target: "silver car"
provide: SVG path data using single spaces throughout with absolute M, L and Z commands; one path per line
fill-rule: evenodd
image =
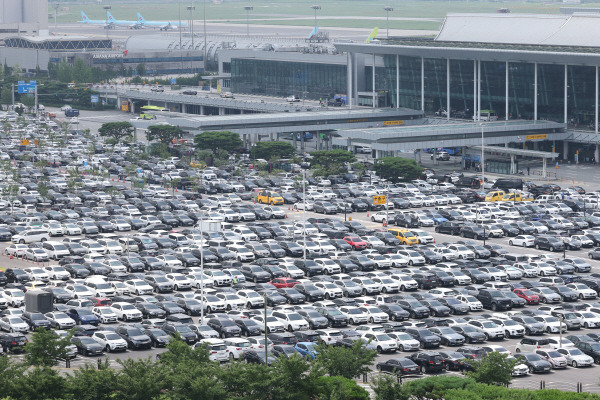
M 556 350 L 567 359 L 567 363 L 573 367 L 588 367 L 593 366 L 594 362 L 593 358 L 585 354 L 577 348 L 561 348 Z

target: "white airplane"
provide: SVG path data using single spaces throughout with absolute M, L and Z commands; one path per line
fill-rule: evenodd
M 181 22 L 181 23 L 173 21 L 149 21 L 145 20 L 143 16 L 138 12 L 137 15 L 137 24 L 144 27 L 148 26 L 151 27 L 160 27 L 160 30 L 165 30 L 174 29 L 187 26 L 187 22 Z

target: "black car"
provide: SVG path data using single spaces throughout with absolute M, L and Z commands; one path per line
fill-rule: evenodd
M 298 340 L 294 334 L 287 332 L 278 332 L 276 333 L 270 333 L 267 335 L 268 339 L 274 343 L 275 345 L 280 344 L 288 344 L 295 345 L 298 341 Z
M 283 357 L 287 358 L 294 354 L 298 353 L 294 346 L 290 345 L 277 345 L 273 346 L 272 354 L 276 357 Z M 263 354 L 263 360 L 264 358 L 264 351 Z
M 435 274 L 427 272 L 419 273 L 412 274 L 412 278 L 417 282 L 420 289 L 430 289 L 438 287 L 438 280 Z
M 306 300 L 312 302 L 322 300 L 325 298 L 324 292 L 313 284 L 301 284 L 294 285 L 294 289 L 305 296 Z
M 549 286 L 549 289 L 554 291 L 555 292 L 560 295 L 563 301 L 573 302 L 578 300 L 578 294 L 575 292 L 570 288 L 564 285 L 557 285 L 555 286 Z
M 42 313 L 34 312 L 24 311 L 21 317 L 29 326 L 30 331 L 35 331 L 36 329 L 41 328 L 50 329 L 50 323 L 45 317 Z
M 182 262 L 183 266 L 187 268 L 192 267 L 199 267 L 200 265 L 200 260 L 194 256 L 190 253 L 174 253 L 175 257 L 180 261 Z
M 162 309 L 153 303 L 144 302 L 135 304 L 135 306 L 142 314 L 143 318 L 166 318 L 166 311 Z
M 517 359 L 528 367 L 530 373 L 547 373 L 551 372 L 552 368 L 552 364 L 544 359 L 539 355 L 535 353 L 521 353 L 517 355 Z
M 397 300 L 397 304 L 408 312 L 409 312 L 411 318 L 425 318 L 430 316 L 430 312 L 428 307 L 426 307 L 417 300 L 412 300 L 408 299 L 406 300 Z
M 316 311 L 308 310 L 300 310 L 296 311 L 309 323 L 309 329 L 313 330 L 314 329 L 324 328 L 328 326 L 328 319 Z
M 4 353 L 19 353 L 25 351 L 25 347 L 28 341 L 24 335 L 20 333 L 0 333 L 0 345 L 2 348 Z
M 439 353 L 443 361 L 444 369 L 452 371 L 468 371 L 474 369 L 465 355 L 460 352 L 456 351 L 441 351 Z
M 435 348 L 440 347 L 441 341 L 440 337 L 436 335 L 427 329 L 425 328 L 417 328 L 407 327 L 405 331 L 407 333 L 420 342 L 420 348 Z
M 98 343 L 90 337 L 86 336 L 74 336 L 71 338 L 71 342 L 76 348 L 78 353 L 85 356 L 102 355 L 104 352 L 104 347 Z
M 305 297 L 305 296 L 293 288 L 281 288 L 276 290 L 278 293 L 285 298 L 288 304 L 297 304 L 304 303 L 306 298 Z
M 478 329 L 472 326 L 468 325 L 457 325 L 450 327 L 455 331 L 464 337 L 466 343 L 484 343 L 487 339 L 486 335 Z
M 328 323 L 327 323 L 329 327 L 344 327 L 348 325 L 348 318 L 337 309 L 333 308 L 322 308 L 317 308 L 317 312 L 327 319 Z
M 554 237 L 550 236 L 544 236 L 540 235 L 535 238 L 534 243 L 535 248 L 539 250 L 547 250 L 555 252 L 556 251 L 563 251 L 565 248 L 565 243 L 560 240 Z
M 160 328 L 165 332 L 171 336 L 175 338 L 178 334 L 187 344 L 193 344 L 197 342 L 198 338 L 196 334 L 189 326 L 183 324 L 173 323 L 166 323 Z
M 377 370 L 382 372 L 386 372 L 399 375 L 411 375 L 422 374 L 421 369 L 415 362 L 408 358 L 394 358 L 381 362 L 377 363 L 376 366 Z
M 184 313 L 184 310 L 173 301 L 163 301 L 156 303 L 157 306 L 166 312 L 167 316 L 173 314 L 177 314 Z
M 30 280 L 29 276 L 22 269 L 18 268 L 9 268 L 5 270 L 5 273 L 8 283 L 22 283 L 29 282 Z
M 128 348 L 137 350 L 150 349 L 152 345 L 150 337 L 144 334 L 139 328 L 131 326 L 120 326 L 116 328 L 116 333 L 127 342 Z
M 387 304 L 382 304 L 378 306 L 379 309 L 388 315 L 391 321 L 402 321 L 407 319 L 410 317 L 410 313 L 400 306 L 396 304 L 390 303 L 385 303 Z
M 453 221 L 444 221 L 436 226 L 435 228 L 435 232 L 439 233 L 443 233 L 453 235 L 458 235 L 460 232 L 463 225 L 461 222 Z
M 218 332 L 221 338 L 241 336 L 241 328 L 232 321 L 227 319 L 212 318 L 208 320 L 207 325 L 213 329 Z
M 422 373 L 437 372 L 441 372 L 444 367 L 443 359 L 438 352 L 428 351 L 422 351 L 415 353 L 411 354 L 408 358 L 412 361 L 419 366 Z
M 444 305 L 436 299 L 434 300 L 422 300 L 421 302 L 424 306 L 428 307 L 430 311 L 430 315 L 440 317 L 446 316 L 450 315 L 451 309 L 448 307 Z
M 159 328 L 149 328 L 151 329 L 146 329 L 142 332 L 149 337 L 151 341 L 153 347 L 165 347 L 170 341 L 171 336 L 170 336 L 163 330 Z
M 595 364 L 600 364 L 600 343 L 589 341 L 581 341 L 576 343 L 576 347 L 584 353 L 589 356 L 593 358 Z
M 270 365 L 276 362 L 277 356 L 272 352 L 267 352 L 266 359 L 265 363 L 265 352 L 263 351 L 248 350 L 243 353 L 243 358 L 245 362 L 250 363 L 263 364 Z
M 241 330 L 241 335 L 248 337 L 249 336 L 256 336 L 261 334 L 261 328 L 258 323 L 253 320 L 246 318 L 235 318 L 234 322 Z
M 437 299 L 440 303 L 444 305 L 450 309 L 452 314 L 457 315 L 467 314 L 470 310 L 470 307 L 457 299 L 452 297 L 448 297 L 446 298 L 441 298 Z

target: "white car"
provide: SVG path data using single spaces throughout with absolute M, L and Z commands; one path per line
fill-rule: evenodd
M 558 318 L 553 316 L 546 316 L 543 315 L 539 316 L 534 316 L 533 318 L 544 325 L 544 328 L 547 333 L 559 333 L 561 329 L 560 330 L 562 324 L 562 331 L 563 333 L 567 331 L 566 324 L 560 322 Z
M 337 274 L 341 273 L 341 267 L 336 263 L 330 259 L 326 258 L 318 258 L 314 260 L 317 264 L 323 268 L 323 272 L 330 275 Z
M 586 285 L 582 283 L 571 283 L 566 285 L 568 287 L 578 294 L 579 299 L 594 299 L 597 297 L 597 293 Z
M 64 269 L 64 267 L 60 266 L 46 266 L 48 267 L 44 267 L 44 269 L 46 273 L 51 279 L 56 280 L 67 280 L 71 277 L 69 272 Z
M 131 293 L 135 293 L 136 295 L 151 294 L 153 293 L 153 287 L 146 282 L 140 279 L 133 279 L 124 281 L 124 284 Z
M 215 312 L 224 312 L 226 309 L 226 305 L 224 301 L 218 297 L 214 295 L 205 294 L 203 298 L 202 295 L 198 294 L 193 297 L 202 303 L 203 302 L 206 309 L 205 311 L 209 314 Z
M 382 333 L 374 332 L 372 333 L 367 333 L 363 335 L 364 339 L 371 342 L 371 344 L 375 345 L 377 349 L 378 353 L 389 352 L 397 352 L 397 344 L 396 340 L 385 333 L 381 332 Z
M 567 359 L 568 364 L 575 368 L 580 367 L 590 367 L 594 365 L 594 359 L 587 355 L 577 348 L 560 348 L 556 350 Z
M 2 293 L 2 297 L 6 300 L 9 305 L 13 307 L 19 307 L 23 305 L 25 300 L 25 294 L 22 290 L 18 289 L 5 289 Z
M 468 305 L 471 311 L 482 311 L 483 307 L 482 303 L 473 296 L 469 295 L 460 295 L 456 298 L 460 301 Z
M 194 348 L 205 346 L 209 349 L 209 360 L 217 362 L 225 362 L 229 361 L 230 356 L 228 347 L 223 340 L 215 338 L 205 338 L 207 339 L 202 339 L 194 345 Z
M 56 312 L 51 312 L 44 314 L 45 318 L 50 322 L 51 327 L 58 329 L 65 330 L 73 328 L 76 324 L 75 320 L 74 320 L 65 313 L 58 311 Z
M 241 359 L 246 351 L 251 350 L 251 343 L 247 339 L 239 338 L 229 338 L 224 340 L 226 346 L 229 351 L 229 358 L 238 360 Z
M 230 311 L 231 310 L 240 310 L 244 308 L 247 302 L 236 294 L 232 293 L 217 293 L 216 296 L 224 302 L 226 307 L 226 310 Z
M 371 279 L 375 282 L 375 283 L 379 285 L 380 291 L 383 293 L 396 293 L 400 290 L 400 286 L 399 285 L 396 281 L 391 278 L 387 277 L 375 277 Z
M 283 323 L 287 330 L 291 332 L 299 330 L 308 330 L 309 326 L 308 322 L 299 314 L 295 312 L 284 312 L 276 311 L 272 313 L 279 321 Z
M 165 275 L 166 279 L 172 284 L 175 291 L 191 289 L 192 282 L 189 280 L 187 276 L 180 273 L 171 273 Z M 207 281 L 205 280 L 204 284 L 206 285 Z
M 74 299 L 89 298 L 94 296 L 94 294 L 89 288 L 84 285 L 80 284 L 69 284 L 64 287 L 64 288 Z
M 600 327 L 600 315 L 597 314 L 592 312 L 586 311 L 582 311 L 580 312 L 575 312 L 575 315 L 582 321 L 581 326 L 587 329 L 590 328 L 596 328 Z
M 369 323 L 373 324 L 374 323 L 381 323 L 388 322 L 389 318 L 388 314 L 385 313 L 378 308 L 376 307 L 359 307 L 360 311 L 361 310 L 367 315 Z
M 28 248 L 28 246 L 24 244 L 12 244 L 4 250 L 4 254 L 7 255 L 14 257 L 23 257 L 25 253 L 25 252 Z
M 44 269 L 37 267 L 33 268 L 25 268 L 23 269 L 26 274 L 27 274 L 31 281 L 44 282 L 48 282 L 50 279 L 49 275 L 48 275 Z
M 280 332 L 284 332 L 285 330 L 284 324 L 280 320 L 273 316 L 268 316 L 266 319 L 267 333 Z M 257 315 L 250 319 L 257 323 L 263 333 L 264 333 L 265 319 L 263 315 Z
M 492 321 L 486 320 L 471 320 L 467 323 L 475 327 L 485 334 L 488 340 L 493 339 L 504 339 L 505 335 L 504 334 L 504 329 Z
M 265 301 L 263 296 L 253 290 L 248 289 L 246 290 L 241 290 L 237 291 L 237 295 L 242 299 L 246 301 L 246 308 L 250 309 L 255 308 L 260 308 L 264 307 L 264 303 Z
M 29 329 L 29 325 L 22 319 L 18 316 L 12 315 L 8 315 L 0 318 L 0 329 L 9 332 L 27 332 Z
M 429 292 L 428 293 L 437 298 L 455 297 L 459 295 L 459 294 L 456 290 L 448 288 L 436 288 L 429 290 Z
M 62 228 L 65 235 L 72 236 L 77 236 L 82 234 L 82 231 L 80 227 L 75 224 L 71 223 L 67 223 L 62 225 Z
M 407 351 L 418 351 L 420 347 L 420 342 L 412 337 L 408 333 L 398 332 L 391 332 L 386 334 L 396 341 L 396 345 L 398 350 L 402 352 Z
M 142 319 L 142 314 L 136 307 L 129 303 L 125 302 L 116 302 L 118 303 L 113 303 L 110 307 L 113 312 L 117 315 L 117 318 L 126 322 L 129 321 L 136 321 L 134 320 L 141 321 Z
M 368 322 L 368 318 L 367 314 L 357 307 L 349 306 L 339 307 L 339 311 L 348 319 L 350 325 L 356 325 L 366 323 Z
M 123 282 L 119 281 L 110 281 L 109 284 L 115 291 L 116 294 L 121 296 L 122 295 L 127 295 L 131 294 L 131 293 L 129 289 Z
M 529 235 L 518 235 L 509 240 L 509 245 L 513 246 L 526 247 L 533 247 L 534 245 L 535 240 L 535 236 Z
M 391 278 L 398 282 L 401 291 L 414 290 L 418 288 L 418 282 L 411 277 L 411 276 L 400 274 L 393 274 L 392 273 Z
M 190 282 L 190 285 L 195 288 L 200 289 L 203 284 L 205 288 L 214 286 L 214 280 L 205 274 L 201 274 L 200 272 L 196 273 L 192 273 L 188 275 L 187 274 L 187 278 Z
M 117 323 L 118 318 L 117 317 L 116 313 L 109 307 L 95 307 L 92 309 L 92 313 L 99 319 L 102 324 L 113 323 Z
M 96 341 L 99 344 L 103 346 L 106 352 L 126 351 L 128 346 L 127 347 L 127 342 L 116 333 L 112 331 L 97 331 L 92 335 L 92 339 Z

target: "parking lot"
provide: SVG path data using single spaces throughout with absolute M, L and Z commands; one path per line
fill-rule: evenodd
M 501 346 L 514 355 L 523 337 L 557 338 L 563 325 L 563 337 L 586 334 L 576 346 L 600 340 L 600 305 L 596 298 L 600 290 L 599 262 L 587 255 L 600 245 L 599 195 L 595 187 L 575 188 L 526 184 L 522 196 L 534 201 L 505 202 L 489 180 L 485 192 L 461 187 L 459 174 L 449 174 L 440 181 L 433 172 L 420 182 L 392 184 L 381 181 L 374 175 L 349 174 L 317 179 L 296 165 L 290 173 L 268 176 L 258 175 L 250 160 L 233 161 L 225 168 L 196 169 L 176 157 L 164 160 L 142 157 L 140 147 L 106 145 L 101 137 L 72 131 L 67 138 L 69 146 L 63 148 L 46 143 L 44 149 L 20 145 L 22 134 L 45 141 L 45 136 L 32 120 L 5 136 L 0 157 L 6 160 L 0 175 L 3 196 L 0 200 L 0 253 L 4 270 L 0 326 L 5 331 L 49 325 L 58 331 L 75 327 L 80 338 L 91 334 L 93 344 L 101 345 L 94 356 L 79 354 L 70 362 L 72 367 L 95 361 L 102 352 L 110 359 L 156 356 L 171 333 L 178 332 L 191 344 L 219 336 L 228 342 L 227 357 L 249 358 L 262 348 L 264 298 L 269 312 L 267 328 L 276 353 L 298 340 L 322 340 L 331 345 L 351 345 L 355 340 L 375 337 L 370 344 L 381 351 L 377 363 L 400 357 L 413 357 L 423 345 L 442 354 L 457 350 L 469 358 L 471 346 Z M 569 366 L 539 374 L 531 371 L 513 381 L 513 387 L 538 388 L 542 379 L 547 387 L 574 391 L 576 382 L 584 383 L 584 391 L 596 391 L 600 351 L 591 368 Z M 54 294 L 54 314 L 23 316 L 23 291 L 37 289 Z M 455 342 L 450 346 L 447 334 L 439 333 L 440 346 L 418 335 L 452 328 Z M 481 343 L 467 343 L 459 332 L 465 327 L 487 335 Z M 414 351 L 395 351 L 410 344 L 402 336 L 405 332 L 418 339 Z M 501 337 L 493 341 L 491 328 L 499 328 Z M 374 204 L 374 196 L 387 196 L 381 205 Z M 119 335 L 112 341 L 99 336 L 103 333 Z M 568 342 L 561 347 L 574 348 L 576 343 Z M 109 309 L 118 320 L 110 321 Z M 176 178 L 178 188 L 169 187 Z M 140 172 L 126 175 L 125 169 Z

